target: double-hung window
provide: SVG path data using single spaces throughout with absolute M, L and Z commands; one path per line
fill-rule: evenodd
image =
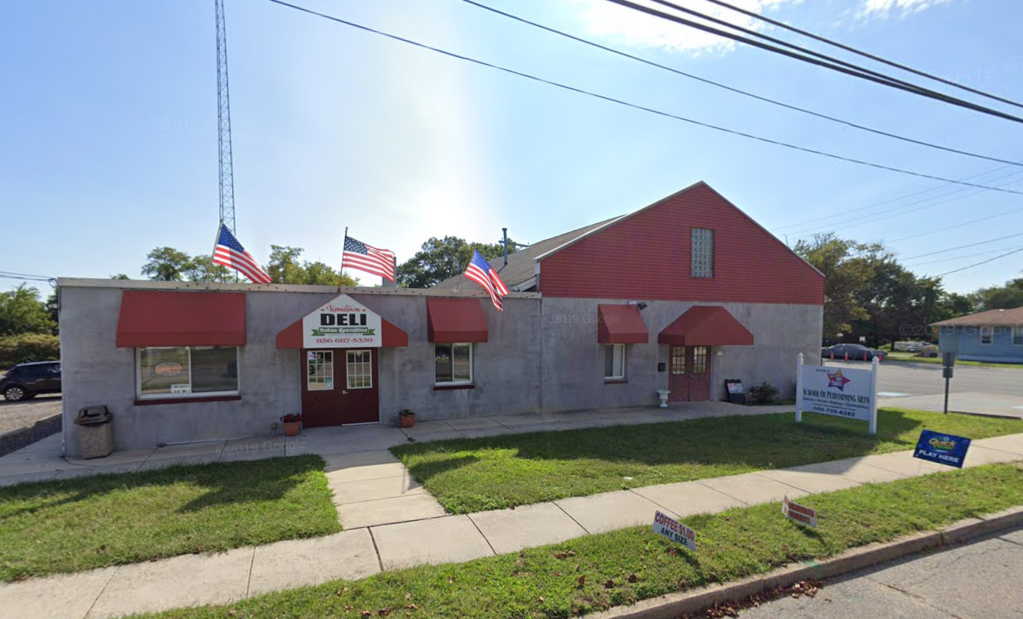
M 238 367 L 238 347 L 150 347 L 136 349 L 137 391 L 138 398 L 185 397 L 203 397 L 233 395 L 239 394 Z
M 989 345 L 993 344 L 994 335 L 994 331 L 993 327 L 980 327 L 980 345 Z
M 471 343 L 436 343 L 435 348 L 435 381 L 437 385 L 470 385 L 473 381 L 473 347 Z
M 626 376 L 626 344 L 605 344 L 604 349 L 604 374 L 605 380 L 625 380 Z
M 1023 326 L 1018 326 L 1014 327 L 1013 326 L 1012 343 L 1015 346 L 1023 346 Z

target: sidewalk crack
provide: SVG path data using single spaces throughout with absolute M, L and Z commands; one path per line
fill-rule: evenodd
M 554 505 L 581 528 L 584 531 L 588 534 L 592 533 L 570 514 L 561 506 L 555 501 L 550 502 Z
M 912 599 L 920 604 L 954 619 L 966 619 L 966 618 L 934 605 L 929 602 L 926 598 L 908 591 L 899 587 L 876 579 L 870 576 L 865 576 L 866 579 L 876 584 L 894 591 Z
M 496 551 L 490 541 L 482 531 L 479 527 L 477 523 L 472 519 L 471 514 L 466 516 L 474 526 L 486 542 L 494 555 L 497 555 Z
M 254 562 L 255 554 L 257 548 L 253 547 L 252 555 L 250 559 L 250 563 L 247 580 L 245 597 L 249 597 L 251 594 L 251 580 L 254 566 Z
M 371 539 L 372 544 L 378 561 L 378 565 L 382 573 L 384 570 L 382 559 L 373 532 L 373 527 L 366 527 Z
M 109 585 L 117 574 L 124 566 L 116 566 L 113 570 L 110 576 L 98 593 L 89 607 L 86 612 L 82 615 L 83 619 L 87 619 L 91 614 L 96 604 L 105 592 Z

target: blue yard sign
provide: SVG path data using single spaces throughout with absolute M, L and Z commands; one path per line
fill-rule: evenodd
M 962 468 L 971 440 L 967 438 L 935 432 L 923 429 L 915 450 L 914 457 L 940 464 Z

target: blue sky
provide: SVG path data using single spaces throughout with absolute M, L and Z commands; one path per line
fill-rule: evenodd
M 706 130 L 453 60 L 259 0 L 227 0 L 238 237 L 264 263 L 271 243 L 304 247 L 307 259 L 338 263 L 343 232 L 409 258 L 429 236 L 458 235 L 472 240 L 497 241 L 504 225 L 515 240 L 530 242 L 639 208 L 702 179 L 790 243 L 816 230 L 864 241 L 884 241 L 905 258 L 1020 232 L 1023 197 L 962 188 L 821 158 Z M 0 270 L 61 276 L 104 277 L 121 272 L 137 278 L 148 251 L 164 244 L 195 253 L 211 251 L 218 219 L 217 132 L 213 0 L 41 0 L 0 3 L 0 68 L 4 77 L 0 123 L 0 208 L 3 214 Z M 689 117 L 814 148 L 936 175 L 1023 189 L 1023 169 L 912 146 L 753 101 L 530 28 L 455 0 L 293 0 L 303 6 L 529 73 Z M 735 45 L 628 12 L 598 0 L 483 0 L 490 5 L 713 80 L 884 130 L 1007 159 L 1023 160 L 1019 145 L 1023 127 Z M 1023 49 L 1016 44 L 1023 6 L 1011 0 L 744 0 L 739 3 L 795 25 L 1009 98 L 1023 101 Z M 938 274 L 1023 246 L 1023 236 L 906 262 L 919 273 Z M 1020 276 L 1023 253 L 946 277 L 947 289 L 963 292 Z M 992 219 L 931 234 L 922 233 L 1001 213 Z

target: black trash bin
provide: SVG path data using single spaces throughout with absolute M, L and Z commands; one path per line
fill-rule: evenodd
M 82 458 L 87 459 L 106 457 L 113 451 L 112 420 L 113 416 L 108 410 L 106 406 L 91 406 L 80 409 L 75 424 L 79 426 L 78 433 L 79 445 Z

